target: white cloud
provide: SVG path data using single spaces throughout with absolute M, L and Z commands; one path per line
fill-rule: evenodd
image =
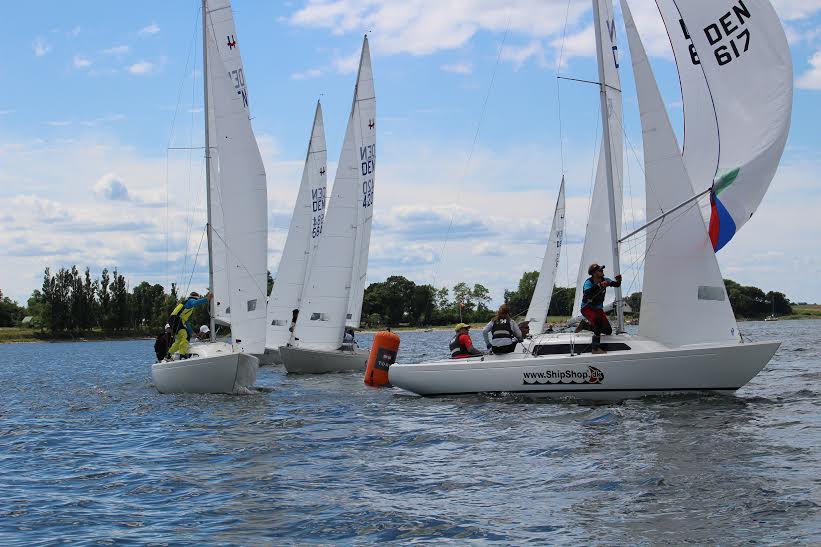
M 91 60 L 83 56 L 79 55 L 74 55 L 72 63 L 73 67 L 77 69 L 84 69 L 89 68 L 92 64 Z
M 310 0 L 307 5 L 292 14 L 289 20 L 291 24 L 329 29 L 336 34 L 371 31 L 376 52 L 380 54 L 410 53 L 416 55 L 430 54 L 436 51 L 463 47 L 477 32 L 486 31 L 501 33 L 506 30 L 508 21 L 511 32 L 536 38 L 553 35 L 563 28 L 566 12 L 572 25 L 589 7 L 589 3 L 583 0 L 572 0 L 569 8 L 566 0 L 520 0 L 516 2 L 503 3 L 490 0 L 463 0 L 459 2 L 443 2 L 439 0 L 412 0 L 401 3 L 390 0 Z
M 138 34 L 145 35 L 154 35 L 160 32 L 160 28 L 154 21 L 152 23 L 145 27 L 140 30 Z
M 129 73 L 138 75 L 147 74 L 153 71 L 155 67 L 153 63 L 146 61 L 140 61 L 131 65 L 127 69 Z
M 341 74 L 351 74 L 356 72 L 358 68 L 361 55 L 360 50 L 357 50 L 347 56 L 341 57 L 336 57 L 332 63 L 335 69 Z
M 773 4 L 780 17 L 785 20 L 797 20 L 804 19 L 813 15 L 817 12 L 821 10 L 821 0 L 773 0 Z
M 302 72 L 295 73 L 290 76 L 291 79 L 296 81 L 316 78 L 321 76 L 323 73 L 322 69 L 317 68 L 313 68 Z
M 72 38 L 76 38 L 81 32 L 81 28 L 80 26 L 76 26 L 71 29 L 71 30 L 67 32 L 67 36 L 68 36 Z
M 117 122 L 126 120 L 126 116 L 122 114 L 110 114 L 103 116 L 89 120 L 80 121 L 81 125 L 88 127 L 92 127 L 104 124 L 109 123 Z
M 810 68 L 797 79 L 796 84 L 799 88 L 815 90 L 821 90 L 821 49 L 813 55 L 809 61 Z
M 45 124 L 54 127 L 63 127 L 68 126 L 72 124 L 72 122 L 68 120 L 53 120 L 45 122 Z
M 37 36 L 32 45 L 35 56 L 40 57 L 45 55 L 50 52 L 52 48 L 51 44 L 47 42 L 44 38 Z
M 113 47 L 102 50 L 102 54 L 111 55 L 119 56 L 127 54 L 130 50 L 130 46 L 126 45 L 113 46 Z
M 524 46 L 504 46 L 500 55 L 501 59 L 512 63 L 517 70 L 529 59 L 533 57 L 537 58 L 543 66 L 544 62 L 544 50 L 542 44 L 535 40 Z
M 93 187 L 93 191 L 97 196 L 110 201 L 129 201 L 130 199 L 128 188 L 119 176 L 113 173 L 107 173 L 98 180 Z
M 471 63 L 467 62 L 458 62 L 460 63 L 445 64 L 440 66 L 440 69 L 445 72 L 467 75 L 473 73 L 473 67 Z

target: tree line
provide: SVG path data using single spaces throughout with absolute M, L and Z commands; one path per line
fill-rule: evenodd
M 36 327 L 55 336 L 79 336 L 95 330 L 113 334 L 147 334 L 161 331 L 172 309 L 181 298 L 176 284 L 172 284 L 170 293 L 166 293 L 163 286 L 143 281 L 131 289 L 125 277 L 115 269 L 103 269 L 99 276 L 93 279 L 89 267 L 81 273 L 75 265 L 52 273 L 49 267 L 45 269 L 41 288 L 34 291 L 24 308 L 0 292 L 0 327 L 18 326 L 25 315 L 31 316 Z M 362 323 L 368 326 L 431 326 L 448 325 L 460 322 L 475 323 L 488 321 L 495 312 L 490 306 L 490 292 L 483 284 L 461 282 L 449 288 L 416 283 L 402 276 L 389 276 L 384 282 L 372 283 L 365 289 L 362 312 Z M 793 314 L 792 304 L 782 292 L 771 291 L 766 293 L 757 287 L 741 285 L 731 280 L 725 280 L 729 300 L 737 317 L 753 319 L 762 318 L 774 312 L 777 316 Z M 526 313 L 538 279 L 538 271 L 524 272 L 515 289 L 504 291 L 504 300 L 516 317 Z M 576 288 L 555 287 L 550 305 L 548 316 L 571 316 Z M 196 325 L 208 323 L 208 307 L 195 308 L 192 323 Z M 641 305 L 641 291 L 625 297 L 625 301 L 637 315 Z M 268 275 L 269 292 L 275 281 Z

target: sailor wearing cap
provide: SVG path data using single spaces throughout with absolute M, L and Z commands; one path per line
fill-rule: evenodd
M 583 284 L 583 295 L 581 305 L 581 311 L 583 315 L 592 325 L 594 334 L 592 338 L 592 354 L 598 354 L 607 353 L 600 345 L 600 337 L 602 333 L 608 335 L 612 335 L 612 328 L 603 309 L 603 305 L 607 287 L 617 287 L 621 286 L 622 275 L 616 275 L 615 281 L 604 276 L 605 266 L 594 263 L 588 267 L 589 278 Z
M 474 347 L 469 333 L 470 325 L 464 323 L 460 323 L 455 326 L 456 333 L 450 343 L 451 358 L 456 359 L 460 359 L 470 357 L 483 355 L 483 353 Z

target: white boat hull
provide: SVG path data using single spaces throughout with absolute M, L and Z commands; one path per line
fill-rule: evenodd
M 272 348 L 266 347 L 263 355 L 257 355 L 260 361 L 260 365 L 263 366 L 282 365 L 283 363 L 282 358 L 280 354 L 279 348 Z
M 416 364 L 396 364 L 389 369 L 389 378 L 392 385 L 420 395 L 430 396 L 459 395 L 482 393 L 516 393 L 530 397 L 571 398 L 591 400 L 619 400 L 654 395 L 694 392 L 714 392 L 730 394 L 744 385 L 763 369 L 780 346 L 780 342 L 688 346 L 671 350 L 655 342 L 627 336 L 603 337 L 603 343 L 628 343 L 632 349 L 628 351 L 614 351 L 601 355 L 584 354 L 572 356 L 568 354 L 535 356 L 525 353 Z M 585 345 L 583 338 L 576 342 L 580 348 Z
M 359 349 L 353 350 L 321 350 L 288 346 L 279 347 L 281 357 L 286 370 L 289 374 L 318 374 L 342 372 L 360 372 L 365 370 L 369 354 Z
M 192 358 L 152 364 L 151 372 L 153 383 L 160 393 L 222 393 L 231 394 L 248 392 L 254 385 L 259 364 L 257 357 L 244 353 L 234 352 L 230 344 L 218 343 L 191 344 Z

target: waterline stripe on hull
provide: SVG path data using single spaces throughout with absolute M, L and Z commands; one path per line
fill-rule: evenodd
M 427 394 L 423 396 L 444 396 L 467 395 L 485 393 L 499 394 L 500 393 L 531 393 L 576 392 L 623 392 L 627 393 L 644 392 L 679 392 L 688 391 L 692 392 L 707 391 L 737 391 L 741 387 L 701 387 L 697 388 L 637 388 L 633 389 L 627 388 L 616 389 L 618 388 L 566 389 L 541 389 L 519 390 L 482 391 Z

